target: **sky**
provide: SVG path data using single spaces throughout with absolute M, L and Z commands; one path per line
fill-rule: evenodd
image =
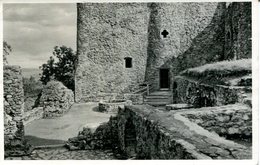
M 19 65 L 23 68 L 37 68 L 47 61 L 52 54 L 54 46 L 60 46 L 64 45 L 70 47 L 74 50 L 76 50 L 76 20 L 77 15 L 76 4 L 69 3 L 57 4 L 26 4 L 3 4 L 3 39 L 12 47 L 12 51 L 7 58 L 10 65 Z

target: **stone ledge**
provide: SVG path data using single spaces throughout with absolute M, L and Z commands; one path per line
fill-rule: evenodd
M 70 139 L 66 145 L 71 149 L 111 149 L 117 153 L 121 153 L 123 157 L 137 159 L 251 159 L 251 147 L 247 147 L 221 137 L 218 134 L 210 132 L 194 122 L 192 122 L 182 114 L 191 110 L 177 111 L 165 112 L 148 105 L 128 105 L 123 108 L 119 108 L 118 116 L 111 117 L 109 122 L 100 126 L 93 133 L 89 128 L 85 128 L 82 132 L 80 132 L 78 137 Z
M 175 142 L 177 144 L 181 145 L 187 154 L 190 154 L 190 158 L 195 159 L 207 158 L 216 159 L 251 159 L 251 153 L 250 149 L 246 147 L 229 140 L 222 138 L 216 134 L 210 132 L 197 125 L 196 123 L 191 122 L 186 118 L 178 113 L 174 112 L 161 112 L 150 106 L 143 105 L 137 106 L 126 106 L 125 110 L 121 110 L 119 114 L 119 118 L 127 113 L 131 113 L 127 116 L 133 116 L 133 120 L 139 119 L 148 123 L 142 126 L 147 126 L 151 127 L 156 122 L 154 130 L 164 134 L 165 138 Z M 193 147 L 188 147 L 182 143 L 179 143 L 180 140 L 189 146 Z M 138 143 L 142 135 L 137 135 L 139 138 Z M 169 157 L 174 158 L 174 155 L 168 155 Z M 156 144 L 147 144 L 149 146 Z M 168 144 L 167 148 L 168 147 L 172 146 Z M 146 140 L 143 141 L 146 143 Z M 139 125 L 136 127 L 140 127 Z
M 171 110 L 175 110 L 186 109 L 191 108 L 194 106 L 187 104 L 168 104 L 170 105 L 166 105 L 166 110 L 170 111 Z
M 176 113 L 181 115 L 189 119 L 190 121 L 195 123 L 202 127 L 211 132 L 214 132 L 222 136 L 241 136 L 247 139 L 251 139 L 252 137 L 252 108 L 244 104 L 232 104 L 230 105 L 215 107 L 210 107 L 195 109 L 188 109 L 180 111 L 176 111 Z

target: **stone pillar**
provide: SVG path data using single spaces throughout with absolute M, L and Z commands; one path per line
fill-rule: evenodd
M 4 66 L 4 83 L 3 81 L 4 89 L 4 142 L 5 156 L 12 156 L 25 155 L 29 153 L 29 145 L 25 143 L 24 136 L 23 114 L 24 112 L 24 95 L 22 78 L 21 69 L 19 66 L 12 66 L 6 65 L 8 66 Z

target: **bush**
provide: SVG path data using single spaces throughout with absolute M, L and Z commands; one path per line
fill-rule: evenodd
M 72 49 L 65 46 L 60 46 L 62 47 L 55 46 L 54 49 L 53 53 L 54 57 L 51 56 L 47 63 L 42 65 L 40 68 L 42 69 L 42 75 L 40 79 L 45 86 L 51 79 L 56 80 L 61 82 L 68 88 L 74 91 L 75 87 L 74 86 L 74 78 L 75 70 L 77 59 L 76 54 Z M 54 60 L 57 59 L 57 62 Z

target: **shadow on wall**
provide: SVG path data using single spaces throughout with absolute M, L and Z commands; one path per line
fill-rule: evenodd
M 219 2 L 214 14 L 213 18 L 210 24 L 198 35 L 194 38 L 190 47 L 184 53 L 165 62 L 161 67 L 170 67 L 172 70 L 173 77 L 183 70 L 203 65 L 209 63 L 226 60 L 234 59 L 234 54 L 227 52 L 227 45 L 231 45 L 229 49 L 236 49 L 240 52 L 244 52 L 244 54 L 238 53 L 236 59 L 247 58 L 251 58 L 251 41 L 249 42 L 251 38 L 251 2 L 239 2 L 230 4 L 227 8 L 225 2 Z M 236 35 L 241 37 L 235 37 L 238 39 L 231 41 L 227 40 L 227 31 L 231 26 L 234 29 L 238 29 L 232 35 Z M 238 22 L 230 21 L 230 17 L 235 18 L 240 21 Z M 249 14 L 250 15 L 245 15 L 244 13 Z
M 136 132 L 135 125 L 134 125 L 132 120 L 130 119 L 128 119 L 125 126 L 125 138 L 124 136 L 125 144 L 125 151 L 128 158 L 135 158 L 136 156 L 136 147 L 137 143 L 136 136 Z
M 182 54 L 181 54 L 177 57 L 173 57 L 164 63 L 161 67 L 170 67 L 172 70 L 172 74 L 175 75 L 184 70 L 190 68 L 195 67 L 209 63 L 225 60 L 224 59 L 225 34 L 225 15 L 226 3 L 224 2 L 219 2 L 211 22 L 205 29 L 194 38 L 192 42 L 190 47 Z
M 161 53 L 160 52 L 159 45 L 160 47 L 160 28 L 159 30 L 160 21 L 161 20 L 156 17 L 159 17 L 158 9 L 159 7 L 157 3 L 148 3 L 148 6 L 150 10 L 149 20 L 148 33 L 148 38 L 147 55 L 149 55 L 149 58 L 147 58 L 146 68 L 145 75 L 145 80 L 149 82 L 153 82 L 155 81 L 154 72 L 156 72 L 158 70 L 155 68 L 156 64 L 156 60 Z

